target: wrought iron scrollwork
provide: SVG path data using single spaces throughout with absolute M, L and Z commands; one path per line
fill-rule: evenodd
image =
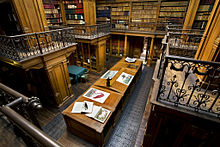
M 219 81 L 220 75 L 220 64 L 206 61 L 200 61 L 192 59 L 186 58 L 182 58 L 178 59 L 178 57 L 174 56 L 170 56 L 166 58 L 168 65 L 165 69 L 163 81 L 161 83 L 157 100 L 170 102 L 172 104 L 177 107 L 180 105 L 185 108 L 190 110 L 194 109 L 195 112 L 205 112 L 212 115 L 219 117 L 220 113 L 220 99 L 219 101 L 220 94 L 219 89 L 220 85 Z

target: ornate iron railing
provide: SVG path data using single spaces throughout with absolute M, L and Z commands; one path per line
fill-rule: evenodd
M 218 117 L 220 117 L 220 98 L 219 100 L 220 92 L 220 63 L 216 62 L 212 62 L 197 60 L 193 59 L 202 36 L 201 31 L 184 30 L 176 27 L 169 27 L 168 30 L 177 31 L 175 32 L 168 32 L 165 36 L 162 42 L 162 53 L 161 53 L 157 77 L 160 82 L 157 97 L 157 101 L 168 104 L 178 107 L 184 108 L 189 110 L 199 112 Z M 184 32 L 189 31 L 186 33 Z
M 173 32 L 168 32 L 167 35 L 167 41 L 169 49 L 169 54 L 172 55 L 182 56 L 186 57 L 190 57 L 190 58 L 195 56 L 197 50 L 200 42 L 203 35 L 199 33 L 191 33 Z
M 110 32 L 110 23 L 104 23 L 104 24 L 88 25 L 74 25 L 72 26 L 74 29 L 75 38 L 80 39 L 94 39 L 108 35 Z
M 200 42 L 203 35 L 201 31 L 199 30 L 184 30 L 180 28 L 183 26 L 177 25 L 172 25 L 172 27 L 168 27 L 167 25 L 167 31 L 169 30 L 178 31 L 176 32 L 168 32 L 167 35 L 165 35 L 163 39 L 162 44 L 161 50 L 162 52 L 160 56 L 160 63 L 158 72 L 157 76 L 159 79 L 163 66 L 164 60 L 166 55 L 172 55 L 176 56 L 193 58 L 194 57 L 196 53 Z M 183 33 L 183 32 L 187 32 L 188 33 Z
M 75 45 L 75 40 L 74 31 L 72 27 L 69 27 L 71 28 L 67 28 L 54 30 L 44 32 L 32 33 L 25 34 L 13 36 L 0 36 L 0 44 L 1 42 L 0 51 L 0 56 L 2 56 L 15 61 L 22 61 L 27 59 L 45 54 L 50 52 L 54 52 L 55 50 L 59 50 L 73 45 L 74 43 Z
M 157 101 L 164 102 L 164 103 L 188 109 L 194 111 L 203 113 L 215 116 L 219 118 L 220 116 L 220 98 L 219 100 L 220 92 L 220 63 L 214 62 L 202 61 L 178 56 L 166 55 L 161 75 L 159 88 L 157 97 Z

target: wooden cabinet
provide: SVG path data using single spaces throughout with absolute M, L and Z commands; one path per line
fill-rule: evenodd
M 55 101 L 57 106 L 60 106 L 67 100 L 71 97 L 73 96 L 72 89 L 69 78 L 67 67 L 67 61 L 66 59 L 56 58 L 55 64 L 51 63 L 53 64 L 49 63 L 49 64 L 51 64 L 46 67 L 46 72 L 51 85 L 52 85 L 53 97 L 54 95 Z M 57 59 L 61 60 L 58 63 Z
M 154 105 L 151 110 L 150 115 L 148 120 L 147 129 L 145 133 L 144 141 L 143 142 L 143 146 L 150 147 L 167 147 L 174 146 L 183 147 L 187 146 L 192 147 L 197 147 L 201 146 L 206 147 L 210 146 L 215 147 L 219 146 L 218 140 L 220 136 L 220 127 L 219 123 L 210 119 L 210 120 L 192 115 L 188 113 L 185 113 L 168 108 L 164 106 Z

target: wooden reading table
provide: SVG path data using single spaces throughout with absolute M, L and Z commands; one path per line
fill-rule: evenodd
M 110 82 L 110 87 L 106 87 L 106 79 L 99 79 L 84 93 L 73 103 L 66 109 L 61 113 L 63 114 L 68 130 L 74 134 L 94 144 L 99 146 L 103 146 L 105 143 L 117 121 L 126 103 L 128 96 L 131 92 L 132 86 L 133 88 L 138 77 L 139 74 L 140 76 L 142 62 L 138 60 L 134 63 L 129 63 L 125 62 L 123 57 L 114 67 L 113 67 L 109 70 L 118 70 L 117 74 L 116 74 Z M 100 106 L 111 111 L 111 112 L 105 122 L 103 123 L 88 117 L 84 114 L 76 114 L 71 113 L 71 111 L 75 102 L 81 102 L 86 101 L 84 100 L 94 102 L 94 105 Z M 89 99 L 83 96 L 90 88 L 94 88 L 102 91 L 110 93 L 110 94 L 103 104 Z M 128 85 L 123 84 L 115 80 L 120 76 L 122 72 L 129 74 L 134 76 L 132 82 Z M 127 67 L 128 65 L 132 65 L 132 67 L 135 65 L 136 68 L 131 68 Z

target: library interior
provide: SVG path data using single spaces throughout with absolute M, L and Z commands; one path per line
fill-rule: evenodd
M 220 0 L 0 0 L 0 134 L 0 146 L 9 147 L 43 146 L 68 147 L 76 146 L 91 147 L 95 146 L 120 147 L 219 147 L 220 129 Z

